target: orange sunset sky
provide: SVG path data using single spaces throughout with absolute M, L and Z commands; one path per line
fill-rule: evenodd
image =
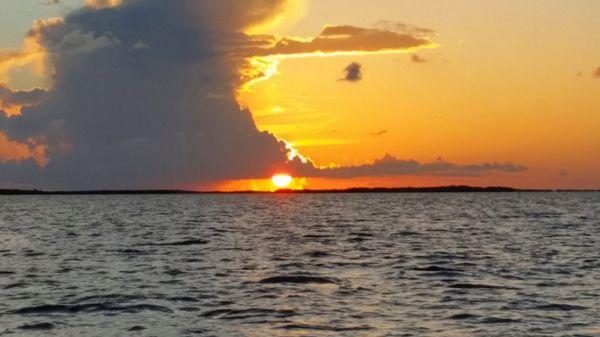
M 288 37 L 300 41 L 309 41 L 323 32 L 325 27 L 344 26 L 385 31 L 407 31 L 428 43 L 402 48 L 371 48 L 364 43 L 329 51 L 322 46 L 292 53 L 273 51 L 246 56 L 253 68 L 240 70 L 261 73 L 251 81 L 239 85 L 233 93 L 239 105 L 249 110 L 259 131 L 267 131 L 288 144 L 317 167 L 353 167 L 372 163 L 388 154 L 395 158 L 423 163 L 449 162 L 464 165 L 483 163 L 509 163 L 527 168 L 516 172 L 491 171 L 473 175 L 449 175 L 436 173 L 380 174 L 346 177 L 294 177 L 293 188 L 339 188 L 365 186 L 431 186 L 461 184 L 484 186 L 497 185 L 526 188 L 600 189 L 600 46 L 598 42 L 600 2 L 593 0 L 478 1 L 474 0 L 376 0 L 300 0 L 287 2 L 282 10 L 259 23 L 244 28 L 244 33 L 254 36 Z M 30 50 L 29 59 L 9 62 L 0 58 L 0 84 L 13 90 L 51 89 L 53 85 L 46 61 L 41 61 L 23 41 L 34 20 L 62 16 L 85 5 L 81 0 L 66 0 L 54 5 L 32 0 L 0 0 L 0 52 Z M 34 158 L 40 167 L 54 160 L 44 152 L 45 142 L 18 141 L 0 132 L 0 162 L 13 162 Z M 277 173 L 293 173 L 273 167 L 272 171 L 256 177 L 221 179 L 185 184 L 185 188 L 231 190 L 248 189 L 273 190 L 270 176 Z M 348 67 L 357 64 L 359 78 L 350 78 Z M 5 102 L 3 111 L 9 115 L 12 109 Z

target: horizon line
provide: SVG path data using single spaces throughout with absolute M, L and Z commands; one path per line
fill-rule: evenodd
M 230 191 L 208 190 L 164 189 L 121 189 L 75 190 L 50 190 L 28 189 L 0 189 L 0 195 L 137 195 L 164 195 L 187 194 L 311 194 L 360 193 L 475 193 L 506 193 L 529 192 L 539 193 L 550 192 L 600 192 L 600 189 L 524 189 L 501 186 L 487 186 L 450 185 L 446 186 L 424 187 L 352 187 L 340 189 L 278 189 L 273 191 L 259 190 L 248 190 Z

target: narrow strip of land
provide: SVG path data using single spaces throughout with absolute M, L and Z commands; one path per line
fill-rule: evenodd
M 443 186 L 438 187 L 406 187 L 384 188 L 359 188 L 337 189 L 316 189 L 294 190 L 282 189 L 274 192 L 262 191 L 202 191 L 180 190 L 100 190 L 78 191 L 55 191 L 35 190 L 13 189 L 0 189 L 0 195 L 164 195 L 187 194 L 270 194 L 274 193 L 283 194 L 309 194 L 346 193 L 507 193 L 530 192 L 538 193 L 545 192 L 600 192 L 600 190 L 563 190 L 541 189 L 519 189 L 507 187 L 444 186 Z

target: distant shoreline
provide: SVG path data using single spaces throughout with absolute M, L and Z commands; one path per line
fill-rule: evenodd
M 558 190 L 552 189 L 519 189 L 507 187 L 484 187 L 462 186 L 441 186 L 439 187 L 408 187 L 386 188 L 359 188 L 337 189 L 322 189 L 288 190 L 284 189 L 273 192 L 265 191 L 201 191 L 179 190 L 100 190 L 78 191 L 54 191 L 34 190 L 12 189 L 0 189 L 0 195 L 191 195 L 214 194 L 342 194 L 365 193 L 397 193 L 401 194 L 422 193 L 508 193 L 531 192 L 535 193 L 554 192 L 600 192 L 600 190 L 589 189 L 585 190 L 567 189 Z

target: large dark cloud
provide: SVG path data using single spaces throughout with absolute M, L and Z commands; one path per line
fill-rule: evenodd
M 13 92 L 3 87 L 2 105 L 19 106 L 19 116 L 0 115 L 0 146 L 10 150 L 0 165 L 0 181 L 5 184 L 59 189 L 162 188 L 186 187 L 216 180 L 266 177 L 277 171 L 285 170 L 306 176 L 345 177 L 363 175 L 400 174 L 480 174 L 494 170 L 517 171 L 520 167 L 492 164 L 475 166 L 445 165 L 426 165 L 387 158 L 369 165 L 332 169 L 319 169 L 309 162 L 289 160 L 286 145 L 269 133 L 258 131 L 249 111 L 238 107 L 234 93 L 249 77 L 239 73 L 249 65 L 247 57 L 320 51 L 379 50 L 411 48 L 429 44 L 422 36 L 347 26 L 327 27 L 319 38 L 307 42 L 287 40 L 283 42 L 272 36 L 248 36 L 242 31 L 270 19 L 284 9 L 286 0 L 124 0 L 120 6 L 112 7 L 115 1 L 97 0 L 87 7 L 76 11 L 61 20 L 39 22 L 29 34 L 45 52 L 48 63 L 52 65 L 52 91 Z
M 285 146 L 271 135 L 257 130 L 249 111 L 240 109 L 232 94 L 240 84 L 237 70 L 243 60 L 220 57 L 221 41 L 238 35 L 237 31 L 268 18 L 283 1 L 178 1 L 146 0 L 128 2 L 114 8 L 80 10 L 66 17 L 64 22 L 40 26 L 36 32 L 54 66 L 54 86 L 45 103 L 33 108 L 25 108 L 20 116 L 0 118 L 1 129 L 14 141 L 23 142 L 33 139 L 47 144 L 47 155 L 50 161 L 46 167 L 30 166 L 21 168 L 18 178 L 32 181 L 45 187 L 76 188 L 124 188 L 177 187 L 210 180 L 262 176 L 278 167 L 286 165 Z M 14 171 L 3 167 L 1 173 L 5 176 Z

